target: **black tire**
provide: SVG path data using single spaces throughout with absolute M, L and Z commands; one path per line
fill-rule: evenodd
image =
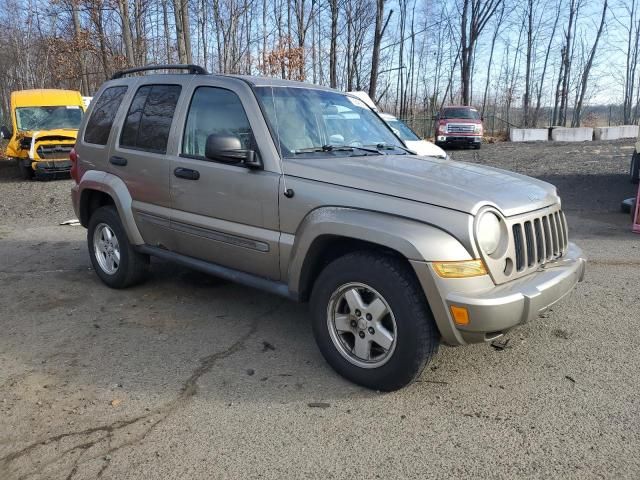
M 631 159 L 630 170 L 630 179 L 633 184 L 638 184 L 640 181 L 640 154 L 634 151 Z
M 97 209 L 90 218 L 88 226 L 87 240 L 92 266 L 99 277 L 108 287 L 119 289 L 128 287 L 141 282 L 147 274 L 149 263 L 149 257 L 136 251 L 129 242 L 115 206 L 104 206 Z M 108 226 L 116 237 L 120 255 L 120 259 L 116 269 L 113 273 L 109 273 L 101 265 L 94 247 L 94 236 L 98 227 Z
M 15 161 L 17 161 L 20 173 L 22 179 L 26 180 L 30 180 L 34 178 L 35 173 L 33 169 L 32 169 L 30 165 L 25 165 L 25 164 L 22 159 L 18 159 Z
M 403 260 L 384 255 L 367 252 L 354 252 L 334 260 L 321 272 L 314 285 L 310 303 L 314 336 L 321 352 L 329 364 L 341 375 L 357 384 L 376 390 L 391 391 L 404 387 L 414 381 L 421 373 L 428 362 L 437 352 L 440 341 L 440 335 L 425 297 L 410 266 Z M 395 320 L 395 346 L 386 363 L 374 368 L 366 368 L 358 366 L 349 361 L 339 350 L 331 336 L 328 318 L 328 310 L 334 294 L 343 286 L 354 282 L 363 283 L 375 289 L 389 305 Z
M 478 150 L 481 149 L 481 143 L 476 143 L 478 144 L 474 144 L 474 149 Z

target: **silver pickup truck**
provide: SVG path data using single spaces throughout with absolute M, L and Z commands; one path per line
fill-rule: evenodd
M 323 356 L 338 373 L 366 387 L 387 391 L 404 387 L 418 376 L 442 343 L 454 345 L 491 341 L 516 326 L 530 320 L 570 292 L 583 277 L 586 262 L 580 250 L 568 240 L 567 224 L 555 187 L 541 181 L 489 167 L 413 155 L 380 117 L 358 98 L 324 87 L 274 79 L 210 74 L 197 66 L 164 66 L 165 71 L 180 68 L 188 72 L 129 76 L 156 66 L 120 72 L 101 87 L 83 120 L 72 156 L 73 207 L 88 232 L 88 248 L 95 273 L 110 287 L 123 288 L 142 281 L 153 256 L 309 304 L 312 329 Z

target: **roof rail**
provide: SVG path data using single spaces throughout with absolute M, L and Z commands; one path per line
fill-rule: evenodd
M 192 64 L 162 64 L 158 65 L 149 65 L 142 67 L 137 67 L 118 71 L 110 78 L 113 80 L 124 77 L 126 75 L 139 72 L 157 70 L 188 70 L 188 74 L 200 74 L 204 75 L 208 74 L 207 70 L 200 66 Z

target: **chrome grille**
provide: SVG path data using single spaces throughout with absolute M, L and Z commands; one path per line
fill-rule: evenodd
M 474 133 L 475 129 L 475 125 L 473 124 L 457 124 L 453 123 L 451 124 L 447 124 L 447 133 Z
M 36 149 L 39 157 L 44 160 L 57 159 L 67 159 L 74 145 L 64 144 L 58 145 L 52 145 L 40 146 Z
M 537 270 L 543 265 L 562 257 L 568 249 L 568 230 L 565 216 L 558 204 L 538 211 L 505 219 L 509 240 L 506 252 L 499 258 L 495 258 L 482 254 L 489 270 L 496 283 L 503 283 L 523 276 Z

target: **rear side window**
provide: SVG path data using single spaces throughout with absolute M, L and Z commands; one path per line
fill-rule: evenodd
M 85 128 L 84 139 L 86 143 L 101 145 L 106 145 L 113 122 L 118 109 L 127 90 L 126 86 L 109 87 L 105 90 L 97 101 L 95 106 Z
M 136 93 L 130 107 L 121 133 L 120 146 L 158 153 L 166 153 L 169 134 L 174 113 L 182 87 L 175 85 L 148 85 L 140 88 Z

